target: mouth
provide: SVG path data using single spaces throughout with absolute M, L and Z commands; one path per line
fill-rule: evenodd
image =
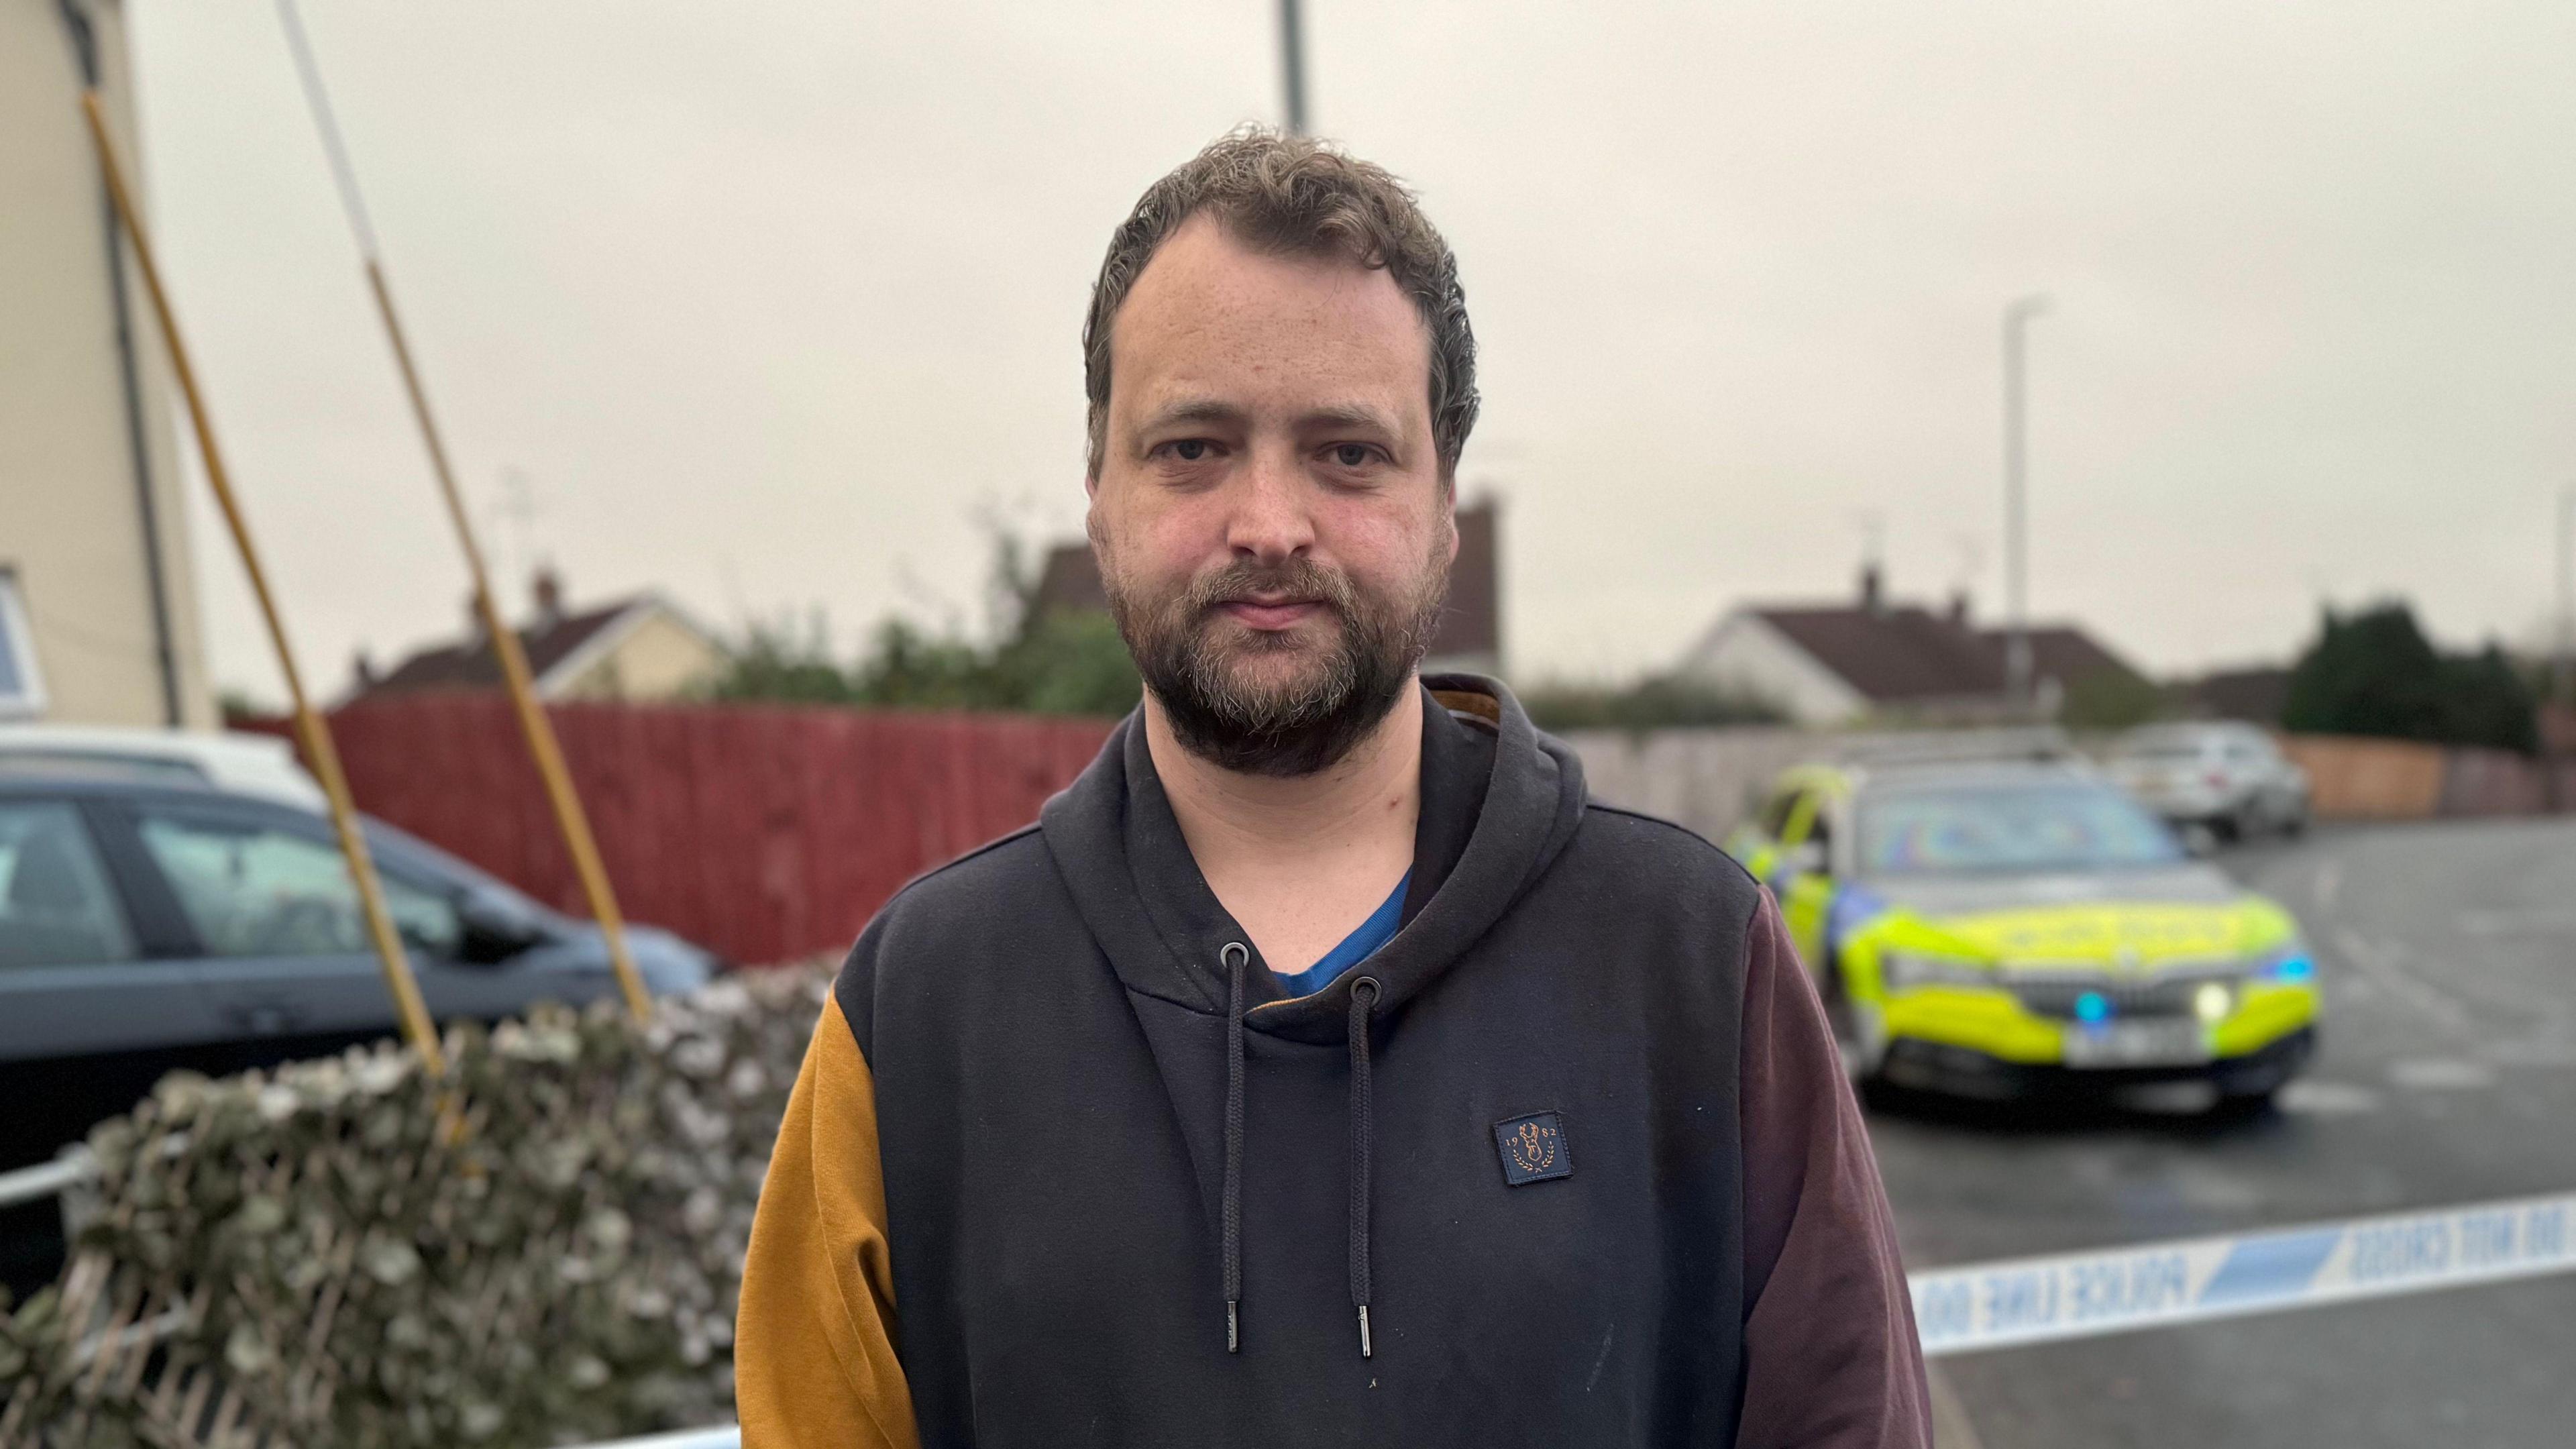
M 1288 598 L 1265 599 L 1256 597 L 1225 601 L 1217 606 L 1219 612 L 1256 631 L 1275 632 L 1289 629 L 1309 618 L 1322 614 L 1329 607 L 1322 599 Z

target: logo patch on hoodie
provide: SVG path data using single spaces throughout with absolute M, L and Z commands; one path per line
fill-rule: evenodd
M 1573 1169 L 1560 1113 L 1542 1112 L 1509 1119 L 1497 1124 L 1494 1130 L 1507 1185 L 1517 1186 L 1548 1179 L 1569 1176 Z

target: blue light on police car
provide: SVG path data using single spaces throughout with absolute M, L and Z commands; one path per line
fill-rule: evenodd
M 2089 991 L 2078 996 L 2075 1005 L 2075 1014 L 2078 1020 L 2088 1025 L 2098 1025 L 2108 1020 L 2111 1014 L 2111 1003 L 2102 993 Z
M 2312 958 L 2304 954 L 2294 954 L 2282 958 L 2271 967 L 2268 974 L 2278 981 L 2295 983 L 2312 980 L 2317 972 Z

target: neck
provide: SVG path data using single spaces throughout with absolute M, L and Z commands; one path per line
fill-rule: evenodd
M 1415 684 L 1401 691 L 1393 708 L 1341 761 L 1311 776 L 1287 778 L 1248 775 L 1224 769 L 1188 752 L 1178 741 L 1160 704 L 1148 690 L 1143 702 L 1149 752 L 1181 831 L 1200 867 L 1212 880 L 1232 874 L 1233 864 L 1250 861 L 1288 870 L 1387 855 L 1395 847 L 1408 862 L 1420 807 L 1422 692 Z

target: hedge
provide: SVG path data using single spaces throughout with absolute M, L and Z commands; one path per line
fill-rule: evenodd
M 395 1044 L 222 1080 L 174 1074 L 131 1114 L 99 1126 L 88 1142 L 99 1169 L 93 1205 L 61 1280 L 13 1308 L 0 1297 L 0 1445 L 52 1448 L 324 1445 L 394 1449 L 558 1444 L 729 1420 L 732 1406 L 730 1349 L 739 1274 L 757 1191 L 828 977 L 816 969 L 732 976 L 691 997 L 665 1000 L 640 1029 L 608 1002 L 583 1012 L 543 1007 L 519 1023 L 449 1029 L 450 1077 L 434 1082 Z

